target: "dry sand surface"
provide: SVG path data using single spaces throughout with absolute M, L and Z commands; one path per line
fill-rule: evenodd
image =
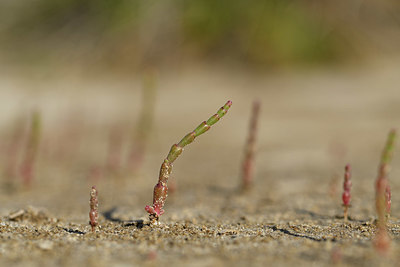
M 392 239 L 390 253 L 384 257 L 376 253 L 373 246 L 375 227 L 374 183 L 380 156 L 388 131 L 399 125 L 400 113 L 400 65 L 382 64 L 356 69 L 261 75 L 232 70 L 226 71 L 216 68 L 201 68 L 159 72 L 153 130 L 149 133 L 143 165 L 133 173 L 124 168 L 111 172 L 104 167 L 111 131 L 121 128 L 122 157 L 126 158 L 141 107 L 140 77 L 125 78 L 103 75 L 101 79 L 73 79 L 69 76 L 21 78 L 16 73 L 4 75 L 0 80 L 1 167 L 4 173 L 9 157 L 9 141 L 14 123 L 34 109 L 41 110 L 43 124 L 36 176 L 30 189 L 24 188 L 19 177 L 10 178 L 3 174 L 0 198 L 0 266 L 295 266 L 320 266 L 336 264 L 346 266 L 398 266 L 400 261 L 400 153 L 396 150 L 389 179 L 392 187 L 392 215 L 387 225 Z M 159 225 L 150 226 L 143 206 L 151 204 L 153 187 L 157 180 L 159 168 L 171 145 L 216 111 L 228 98 L 234 103 L 226 116 L 186 149 L 175 163 L 171 178 L 177 189 L 169 196 Z M 262 101 L 254 187 L 249 193 L 240 193 L 240 168 L 251 107 L 253 99 Z M 341 200 L 343 170 L 346 162 L 353 166 L 352 205 L 348 224 L 343 222 Z M 99 190 L 100 226 L 93 234 L 88 224 L 89 190 L 94 183 Z

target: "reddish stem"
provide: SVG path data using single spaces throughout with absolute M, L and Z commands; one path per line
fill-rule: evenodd
M 245 190 L 249 189 L 253 184 L 254 168 L 255 162 L 254 164 L 255 155 L 256 139 L 259 113 L 260 109 L 260 105 L 261 105 L 259 101 L 254 101 L 253 106 L 251 118 L 249 128 L 249 133 L 247 141 L 245 148 L 245 155 L 242 166 L 242 188 Z
M 344 208 L 344 220 L 347 221 L 348 217 L 348 208 L 350 207 L 351 197 L 351 189 L 352 185 L 351 178 L 351 168 L 350 164 L 347 164 L 345 167 L 344 181 L 343 186 L 344 191 L 342 195 L 342 199 Z
M 89 216 L 90 220 L 89 224 L 91 225 L 92 231 L 93 232 L 94 232 L 96 227 L 98 224 L 98 192 L 95 186 L 92 186 L 92 188 L 90 192 L 90 199 L 89 203 L 90 205 L 90 209 Z
M 390 245 L 390 238 L 387 231 L 386 220 L 385 212 L 386 213 L 390 210 L 391 196 L 388 178 L 387 179 L 390 168 L 390 163 L 392 159 L 394 149 L 394 145 L 396 137 L 396 132 L 393 128 L 390 132 L 388 136 L 387 141 L 382 153 L 380 165 L 378 171 L 378 177 L 375 184 L 376 192 L 376 209 L 378 217 L 377 232 L 374 243 L 375 247 L 379 253 L 384 254 L 388 253 Z
M 386 214 L 389 218 L 391 211 L 391 189 L 389 183 L 386 187 L 385 192 L 385 196 L 386 210 Z

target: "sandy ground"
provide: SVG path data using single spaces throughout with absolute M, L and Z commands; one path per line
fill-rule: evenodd
M 39 76 L 21 76 L 4 72 L 0 81 L 1 168 L 4 174 L 10 157 L 9 141 L 18 118 L 25 118 L 33 108 L 41 111 L 43 126 L 35 180 L 30 188 L 24 188 L 20 178 L 3 175 L 0 199 L 0 265 L 5 266 L 234 266 L 322 266 L 326 265 L 377 266 L 396 266 L 400 260 L 400 201 L 397 194 L 400 190 L 400 155 L 395 155 L 390 176 L 392 191 L 392 216 L 387 224 L 392 240 L 390 253 L 385 257 L 378 255 L 373 246 L 375 231 L 374 184 L 381 151 L 389 129 L 397 127 L 400 117 L 399 65 L 382 62 L 369 67 L 296 73 L 264 74 L 235 70 L 225 70 L 215 67 L 160 71 L 157 81 L 158 87 L 153 129 L 149 134 L 143 164 L 136 172 L 123 168 L 111 171 L 104 167 L 109 144 L 109 136 L 113 129 L 121 129 L 122 159 L 126 158 L 141 108 L 141 77 L 124 78 L 104 75 L 100 78 L 75 78 L 71 75 L 53 77 Z M 172 177 L 177 189 L 168 197 L 164 213 L 158 226 L 150 226 L 143 206 L 151 204 L 153 187 L 157 180 L 159 167 L 170 146 L 215 112 L 228 98 L 234 102 L 228 114 L 206 134 L 195 140 L 175 162 Z M 240 193 L 240 169 L 251 106 L 253 99 L 262 101 L 254 189 L 247 193 Z M 341 202 L 342 169 L 347 162 L 353 166 L 353 196 L 349 222 L 344 224 Z M 93 234 L 88 224 L 89 190 L 92 184 L 98 185 L 100 206 L 100 227 Z M 23 140 L 18 155 L 18 163 L 23 153 Z

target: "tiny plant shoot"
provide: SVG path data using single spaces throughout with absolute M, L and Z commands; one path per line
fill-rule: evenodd
M 378 252 L 382 254 L 387 253 L 390 245 L 390 238 L 387 232 L 386 225 L 386 216 L 389 200 L 390 192 L 389 194 L 387 193 L 389 185 L 388 178 L 387 178 L 390 168 L 390 163 L 392 159 L 396 134 L 396 130 L 391 130 L 388 136 L 388 138 L 381 157 L 381 160 L 378 172 L 378 177 L 376 181 L 375 187 L 376 191 L 376 209 L 378 217 L 377 232 L 374 245 Z
M 166 157 L 161 166 L 160 171 L 158 183 L 155 185 L 153 195 L 153 206 L 146 206 L 145 209 L 149 214 L 150 221 L 153 223 L 157 222 L 159 218 L 164 212 L 163 208 L 167 197 L 168 190 L 167 183 L 171 173 L 172 169 L 172 164 L 178 157 L 182 152 L 184 147 L 189 144 L 193 142 L 196 137 L 204 133 L 209 130 L 211 126 L 217 122 L 225 115 L 233 103 L 229 100 L 225 105 L 218 110 L 217 113 L 210 117 L 207 121 L 203 121 L 195 130 L 189 133 L 177 144 L 172 145 L 167 157 Z
M 144 158 L 149 135 L 151 132 L 153 124 L 155 107 L 157 92 L 157 79 L 156 74 L 152 71 L 147 71 L 143 77 L 142 94 L 142 106 L 139 119 L 135 128 L 136 130 L 132 139 L 131 149 L 130 149 L 127 161 L 128 169 L 134 172 L 138 170 L 141 166 Z
M 348 219 L 348 210 L 350 206 L 351 198 L 351 188 L 352 184 L 351 179 L 351 168 L 350 164 L 348 164 L 345 166 L 345 170 L 343 187 L 344 193 L 343 191 L 342 197 L 344 209 L 344 221 L 347 221 Z
M 249 133 L 247 141 L 245 148 L 245 153 L 242 168 L 242 189 L 247 190 L 251 188 L 253 182 L 254 168 L 254 157 L 256 146 L 256 140 L 258 120 L 260 108 L 260 102 L 256 101 L 253 104 L 252 112 L 250 122 L 249 129 Z
M 92 232 L 94 232 L 96 227 L 98 226 L 98 192 L 95 186 L 92 186 L 90 193 L 90 200 L 89 202 L 90 206 L 89 219 L 90 219 L 89 223 L 91 226 Z
M 385 194 L 386 210 L 386 214 L 387 218 L 390 218 L 391 208 L 391 189 L 389 185 L 387 185 L 385 190 Z
M 30 186 L 33 180 L 34 176 L 34 166 L 38 150 L 40 138 L 41 128 L 41 117 L 39 112 L 33 112 L 31 120 L 31 123 L 28 135 L 26 150 L 20 171 L 21 171 L 21 175 L 25 186 L 28 187 Z
M 396 131 L 392 130 L 389 134 L 386 144 L 381 157 L 381 160 L 378 172 L 378 177 L 376 181 L 376 206 L 379 224 L 385 224 L 386 220 L 385 219 L 388 208 L 391 195 L 390 190 L 388 179 L 388 174 L 390 170 L 390 165 L 393 155 L 394 145 L 396 137 Z

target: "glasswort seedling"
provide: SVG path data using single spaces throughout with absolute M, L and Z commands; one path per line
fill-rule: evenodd
M 258 120 L 260 108 L 260 101 L 254 101 L 252 111 L 249 128 L 249 133 L 245 148 L 244 159 L 242 165 L 242 190 L 246 190 L 250 189 L 253 183 L 254 167 L 256 144 L 256 139 L 258 124 Z
M 351 168 L 350 164 L 347 164 L 345 167 L 344 181 L 343 186 L 344 191 L 342 195 L 343 204 L 344 208 L 344 220 L 347 221 L 348 219 L 348 210 L 350 206 L 351 196 L 351 189 L 352 185 L 351 178 Z
M 193 142 L 196 137 L 204 133 L 209 130 L 211 126 L 218 122 L 227 112 L 232 105 L 232 101 L 227 101 L 227 103 L 217 111 L 217 113 L 210 117 L 207 121 L 203 121 L 199 126 L 189 133 L 177 144 L 173 144 L 167 156 L 161 165 L 158 183 L 155 185 L 153 195 L 153 205 L 151 206 L 146 205 L 145 209 L 149 214 L 150 222 L 155 223 L 164 212 L 163 208 L 168 194 L 168 190 L 167 183 L 171 173 L 172 169 L 173 163 L 183 151 L 183 148 Z
M 89 217 L 90 221 L 89 223 L 91 226 L 92 232 L 94 232 L 96 227 L 97 225 L 98 227 L 98 192 L 95 186 L 92 186 L 90 193 L 90 202 L 89 200 L 90 208 Z

